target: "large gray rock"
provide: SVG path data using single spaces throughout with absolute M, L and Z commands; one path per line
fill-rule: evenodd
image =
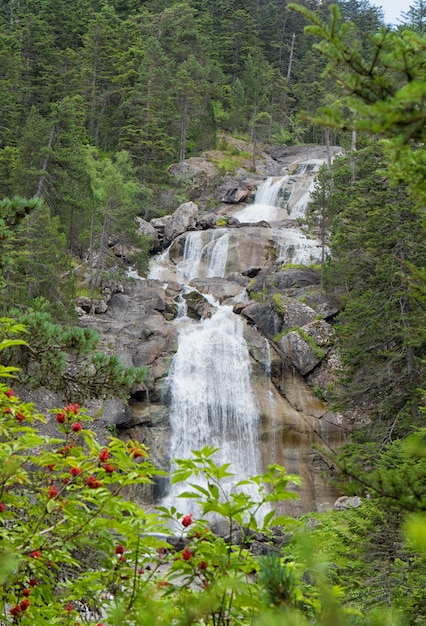
M 200 183 L 200 181 L 206 178 L 214 178 L 218 175 L 218 171 L 215 165 L 207 159 L 202 157 L 193 157 L 172 165 L 168 168 L 170 173 L 175 176 L 192 180 L 193 183 Z
M 334 510 L 338 511 L 342 510 L 346 510 L 352 508 L 358 508 L 362 505 L 362 501 L 360 497 L 356 496 L 343 496 L 338 498 L 334 504 Z
M 241 294 L 243 288 L 240 284 L 230 281 L 224 278 L 216 277 L 210 278 L 201 278 L 193 279 L 190 283 L 190 285 L 202 293 L 206 294 L 210 293 L 222 303 L 226 300 L 231 299 L 240 294 Z
M 244 180 L 238 179 L 234 177 L 230 177 L 225 179 L 223 183 L 217 188 L 217 195 L 220 199 L 220 201 L 229 204 L 233 204 L 245 201 L 246 200 L 255 194 L 256 189 L 260 181 L 254 179 Z
M 241 312 L 242 316 L 257 327 L 263 335 L 271 339 L 272 339 L 281 332 L 282 324 L 282 318 L 274 309 L 270 302 L 252 302 L 243 308 Z
M 272 300 L 275 308 L 281 316 L 283 321 L 281 331 L 297 327 L 301 327 L 314 321 L 317 315 L 315 311 L 305 304 L 289 297 L 285 296 L 273 296 Z
M 153 225 L 140 217 L 136 217 L 136 219 L 138 226 L 136 233 L 138 235 L 145 235 L 149 239 L 152 251 L 157 252 L 161 251 L 161 244 L 159 236 L 158 231 Z
M 210 317 L 214 312 L 214 308 L 204 297 L 200 292 L 196 291 L 191 291 L 186 294 L 185 293 L 183 297 L 186 303 L 187 309 L 187 316 L 192 319 L 201 320 L 199 319 Z
M 293 331 L 286 333 L 282 338 L 278 339 L 277 344 L 282 352 L 292 363 L 303 376 L 312 371 L 324 358 L 328 347 L 332 346 L 336 339 L 336 334 L 333 328 L 323 320 L 316 320 Z
M 165 223 L 164 230 L 164 239 L 166 243 L 170 243 L 175 238 L 191 228 L 195 228 L 198 216 L 198 206 L 192 202 L 188 202 L 179 206 L 168 221 Z
M 276 342 L 282 352 L 292 363 L 303 376 L 315 368 L 321 361 L 324 355 L 321 349 L 314 344 L 310 343 L 306 338 L 297 331 L 290 331 L 283 337 Z

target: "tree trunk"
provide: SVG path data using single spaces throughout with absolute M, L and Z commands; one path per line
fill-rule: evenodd
M 110 217 L 109 208 L 109 202 L 108 200 L 105 213 L 102 230 L 100 243 L 95 275 L 92 279 L 90 287 L 90 296 L 93 296 L 94 290 L 98 286 L 99 282 L 100 273 L 102 268 L 103 262 L 105 243 L 108 230 L 109 221 Z
M 53 124 L 48 142 L 45 158 L 42 167 L 35 195 L 36 198 L 42 197 L 44 189 L 44 184 L 47 173 L 48 166 L 51 154 L 51 149 L 53 142 L 55 131 L 55 124 Z
M 293 32 L 292 38 L 290 54 L 288 67 L 286 79 L 288 84 L 290 80 L 292 67 L 294 55 L 294 51 L 295 41 L 296 36 Z

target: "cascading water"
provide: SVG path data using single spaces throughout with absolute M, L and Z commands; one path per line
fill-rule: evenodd
M 167 281 L 169 279 L 177 280 L 183 284 L 189 283 L 192 279 L 202 277 L 224 277 L 226 265 L 229 234 L 224 228 L 208 231 L 191 231 L 186 234 L 183 253 L 183 259 L 172 268 L 169 261 L 169 249 L 159 255 L 151 267 L 148 278 Z
M 183 286 L 176 322 L 179 326 L 178 347 L 169 370 L 167 381 L 168 395 L 170 402 L 169 418 L 171 429 L 169 453 L 172 470 L 176 459 L 189 458 L 193 450 L 209 445 L 218 449 L 214 459 L 218 464 L 229 463 L 231 472 L 236 476 L 224 489 L 230 492 L 236 483 L 262 471 L 260 447 L 260 412 L 251 383 L 251 366 L 248 348 L 244 338 L 242 318 L 234 313 L 231 306 L 221 305 L 210 296 L 204 296 L 215 310 L 211 316 L 198 322 L 186 317 L 185 294 L 194 289 L 187 285 L 195 278 L 225 277 L 231 240 L 228 228 L 215 228 L 210 230 L 185 232 L 174 246 L 172 255 L 167 251 L 158 257 L 148 276 L 166 283 L 171 280 L 180 282 Z M 308 264 L 322 257 L 318 242 L 307 238 L 294 223 L 295 216 L 304 215 L 317 163 L 306 162 L 292 175 L 266 179 L 260 187 L 254 204 L 233 215 L 241 222 L 257 222 L 263 220 L 272 222 L 272 233 L 279 262 Z M 192 498 L 186 501 L 178 496 L 189 487 L 171 484 L 162 504 L 175 507 L 182 511 L 196 513 Z M 266 340 L 265 375 L 270 386 L 270 347 Z M 271 386 L 266 406 L 271 415 L 275 412 L 273 391 Z M 280 447 L 279 438 L 269 442 L 274 451 Z M 275 453 L 271 451 L 268 456 L 269 462 L 275 462 Z M 247 484 L 244 489 L 252 488 Z
M 241 222 L 253 222 L 264 221 L 273 223 L 287 219 L 296 220 L 305 217 L 307 205 L 314 186 L 314 174 L 319 170 L 322 160 L 313 159 L 299 164 L 294 174 L 280 177 L 269 177 L 262 182 L 256 194 L 254 204 L 248 206 L 241 211 L 236 212 L 233 216 Z M 278 228 L 274 229 L 275 238 L 278 256 L 277 261 L 281 263 L 288 263 L 306 265 L 320 261 L 322 257 L 321 243 L 304 235 L 299 228 L 296 226 L 291 228 Z
M 284 177 L 269 177 L 262 182 L 257 191 L 255 198 L 254 204 L 249 205 L 242 210 L 237 212 L 232 215 L 242 223 L 246 222 L 271 221 L 276 221 L 284 219 L 289 216 L 286 209 L 281 206 L 284 201 L 285 197 L 284 191 L 286 186 L 291 188 L 291 184 L 289 175 Z
M 188 325 L 180 332 L 178 350 L 173 360 L 168 377 L 171 397 L 170 420 L 172 430 L 171 459 L 191 457 L 192 451 L 211 445 L 219 449 L 214 458 L 217 464 L 231 463 L 230 471 L 237 477 L 224 486 L 230 492 L 235 482 L 260 472 L 257 442 L 259 415 L 255 397 L 251 387 L 249 354 L 243 335 L 243 325 L 230 306 L 220 306 L 215 314 L 196 325 Z M 167 505 L 194 507 L 176 499 L 185 487 L 173 485 L 165 501 Z
M 259 412 L 250 381 L 251 369 L 248 348 L 243 336 L 243 324 L 239 316 L 234 314 L 231 306 L 222 306 L 210 296 L 204 296 L 216 310 L 212 316 L 197 323 L 188 318 L 178 334 L 178 348 L 169 371 L 168 379 L 171 435 L 170 454 L 172 470 L 174 459 L 190 458 L 192 451 L 210 445 L 218 449 L 213 460 L 218 464 L 231 463 L 230 470 L 236 477 L 224 484 L 225 491 L 231 492 L 236 482 L 260 473 L 260 455 L 258 447 L 258 432 Z M 201 277 L 223 277 L 225 273 L 229 234 L 227 230 L 218 229 L 210 231 L 193 231 L 186 234 L 182 260 L 174 266 L 175 277 L 182 283 Z M 172 484 L 162 504 L 196 512 L 193 501 L 185 502 L 178 495 L 188 487 Z M 170 274 L 170 264 L 166 253 L 158 257 L 158 261 L 151 269 L 149 277 L 165 281 Z M 186 311 L 181 303 L 176 319 L 181 324 Z M 257 492 L 253 486 L 251 496 L 255 498 Z M 190 287 L 184 285 L 183 292 L 191 291 Z M 250 494 L 250 486 L 245 486 L 245 492 Z

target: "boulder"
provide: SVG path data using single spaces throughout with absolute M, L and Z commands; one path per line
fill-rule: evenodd
M 194 279 L 190 282 L 190 286 L 193 287 L 202 293 L 211 294 L 222 303 L 226 300 L 241 294 L 243 287 L 239 284 L 228 280 L 224 278 L 213 277 L 211 278 L 200 278 Z
M 183 296 L 187 306 L 187 313 L 188 317 L 198 320 L 203 318 L 210 317 L 213 313 L 215 309 L 203 296 L 202 294 L 197 291 L 191 291 Z
M 326 354 L 327 350 L 323 349 L 332 346 L 336 339 L 336 334 L 333 328 L 323 320 L 316 320 L 303 326 L 299 329 L 289 332 L 277 341 L 277 345 L 285 356 L 289 358 L 291 362 L 303 376 L 310 372 L 322 361 Z
M 287 329 L 304 326 L 314 321 L 317 315 L 315 311 L 305 304 L 289 297 L 285 296 L 279 296 L 272 299 L 275 310 L 281 315 L 282 323 L 281 332 Z
M 150 249 L 154 252 L 159 252 L 161 249 L 161 244 L 158 232 L 153 225 L 140 217 L 135 217 L 138 225 L 136 232 L 137 235 L 144 235 L 149 238 L 150 245 Z
M 106 312 L 108 308 L 107 302 L 102 298 L 93 298 L 86 296 L 80 296 L 76 298 L 75 304 L 76 302 L 77 311 L 82 311 L 87 314 L 102 314 Z
M 198 206 L 192 202 L 188 202 L 179 206 L 173 214 L 172 213 L 171 219 L 166 222 L 164 228 L 164 239 L 167 244 L 181 234 L 196 227 L 198 215 Z
M 209 179 L 214 178 L 218 175 L 218 171 L 215 165 L 207 159 L 202 157 L 192 157 L 170 166 L 169 171 L 173 176 L 190 179 L 194 183 L 198 183 L 205 178 Z
M 269 277 L 269 281 L 273 281 L 275 288 L 281 291 L 291 288 L 297 288 L 320 284 L 321 278 L 319 273 L 309 268 L 290 268 L 283 271 L 278 272 Z
M 324 355 L 314 343 L 310 343 L 306 338 L 297 331 L 290 331 L 276 342 L 284 356 L 286 356 L 301 374 L 304 375 L 314 369 L 321 361 Z
M 352 508 L 358 508 L 362 505 L 362 501 L 360 497 L 356 496 L 343 496 L 338 498 L 334 504 L 334 510 L 338 511 L 342 510 L 346 510 Z
M 282 319 L 274 309 L 271 303 L 267 302 L 251 302 L 241 310 L 241 315 L 257 327 L 262 334 L 271 339 L 272 339 L 281 332 L 282 324 Z
M 326 347 L 332 346 L 336 342 L 337 338 L 336 332 L 333 327 L 322 319 L 317 319 L 312 322 L 303 326 L 303 331 L 312 338 L 317 346 Z
M 219 201 L 230 204 L 236 204 L 247 200 L 254 192 L 257 184 L 252 182 L 248 184 L 235 178 L 227 178 L 217 189 L 217 193 L 221 200 Z

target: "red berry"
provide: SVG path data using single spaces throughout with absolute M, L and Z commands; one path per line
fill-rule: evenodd
M 20 605 L 21 610 L 24 611 L 29 607 L 30 603 L 31 602 L 27 599 L 29 598 L 25 598 L 25 599 L 21 601 L 19 607 Z
M 92 475 L 90 476 L 89 476 L 86 482 L 86 483 L 89 488 L 94 489 L 98 488 L 102 486 L 102 483 L 98 480 Z
M 41 558 L 41 552 L 38 550 L 36 550 L 32 552 L 31 551 L 30 556 L 32 558 Z
M 65 605 L 65 609 L 67 612 L 71 612 L 73 610 L 73 606 L 71 602 L 69 602 Z
M 70 404 L 65 407 L 65 411 L 77 415 L 79 410 L 79 405 L 75 403 L 74 404 Z
M 199 570 L 203 570 L 202 571 L 207 569 L 208 565 L 206 561 L 201 561 L 199 564 Z
M 188 514 L 183 517 L 182 522 L 181 522 L 184 527 L 188 527 L 189 526 L 193 523 L 192 514 Z
M 29 596 L 31 592 L 30 589 L 26 588 L 23 588 L 21 591 L 21 592 L 24 597 L 28 597 Z
M 5 504 L 0 502 L 0 513 L 4 511 L 6 507 L 5 508 Z
M 73 476 L 77 476 L 82 473 L 82 470 L 80 468 L 76 467 L 71 467 L 70 470 L 70 474 Z
M 187 547 L 182 551 L 182 559 L 186 561 L 188 561 L 192 558 L 193 554 L 191 550 Z
M 59 491 L 56 486 L 52 485 L 53 486 L 50 486 L 47 493 L 48 493 L 49 498 L 55 498 L 59 493 Z
M 15 415 L 15 419 L 20 422 L 23 422 L 25 420 L 25 416 L 20 412 Z
M 12 408 L 10 407 L 6 407 L 3 412 L 5 413 L 3 414 L 9 415 L 13 413 Z
M 48 466 L 47 464 L 47 468 L 49 471 L 53 471 L 55 467 L 55 465 L 53 464 L 49 464 Z
M 73 432 L 77 432 L 81 430 L 82 430 L 82 426 L 80 422 L 76 422 L 72 424 L 71 428 Z
M 124 545 L 120 544 L 118 544 L 115 549 L 115 554 L 120 555 L 121 555 L 125 552 L 125 548 Z
M 66 415 L 63 413 L 61 412 L 56 414 L 56 421 L 59 423 L 64 423 L 66 420 Z
M 16 617 L 20 615 L 22 611 L 21 607 L 18 605 L 15 606 L 9 609 L 9 613 L 14 617 Z
M 108 473 L 111 473 L 115 471 L 115 468 L 109 463 L 107 463 L 103 465 L 103 469 Z
M 6 396 L 10 398 L 14 396 L 15 396 L 15 394 L 13 390 L 12 389 L 8 389 L 5 393 Z
M 104 462 L 107 461 L 110 456 L 109 450 L 106 448 L 105 448 L 100 451 L 99 456 L 100 461 Z
M 38 580 L 34 578 L 31 578 L 29 581 L 29 585 L 30 587 L 34 587 L 38 585 Z

